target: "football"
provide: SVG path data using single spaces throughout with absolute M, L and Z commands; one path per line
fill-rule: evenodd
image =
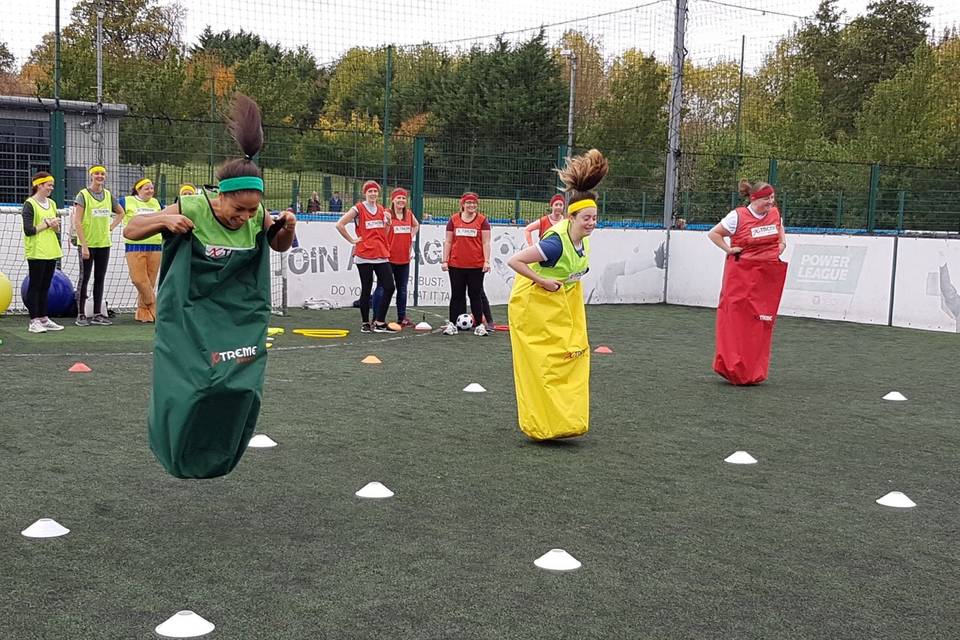
M 455 324 L 458 329 L 462 331 L 467 331 L 473 328 L 474 324 L 473 317 L 469 314 L 464 313 L 458 316 Z

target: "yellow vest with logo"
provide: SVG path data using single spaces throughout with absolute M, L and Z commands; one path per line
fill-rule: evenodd
M 85 188 L 80 191 L 85 203 L 82 226 L 87 246 L 91 248 L 111 247 L 110 224 L 113 214 L 113 203 L 111 193 L 104 188 L 104 197 L 102 201 L 96 201 L 87 189 Z
M 48 207 L 45 209 L 31 196 L 27 201 L 33 208 L 33 223 L 37 231 L 33 236 L 24 236 L 25 255 L 27 259 L 38 259 L 49 260 L 62 258 L 63 253 L 56 233 L 52 228 L 38 229 L 45 219 L 57 218 L 57 204 L 51 199 L 47 199 Z
M 125 227 L 135 215 L 155 213 L 160 211 L 161 207 L 159 202 L 156 198 L 152 198 L 147 201 L 142 201 L 137 196 L 132 195 L 125 198 L 124 203 L 124 214 L 123 223 Z M 149 245 L 162 245 L 162 235 L 158 233 L 141 240 L 125 240 L 126 244 Z

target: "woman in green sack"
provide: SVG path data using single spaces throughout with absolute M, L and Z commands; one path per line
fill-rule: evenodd
M 157 303 L 152 396 L 148 417 L 150 445 L 158 460 L 171 475 L 183 478 L 209 478 L 228 474 L 238 463 L 255 428 L 260 408 L 266 360 L 265 340 L 270 312 L 269 248 L 285 252 L 293 242 L 296 219 L 294 213 L 285 210 L 275 222 L 266 214 L 262 204 L 264 188 L 261 172 L 252 159 L 264 144 L 258 104 L 242 94 L 235 94 L 227 127 L 245 157 L 225 162 L 217 172 L 219 187 L 215 197 L 206 189 L 195 195 L 187 195 L 158 213 L 135 216 L 123 232 L 128 240 L 139 240 L 159 232 L 164 238 Z

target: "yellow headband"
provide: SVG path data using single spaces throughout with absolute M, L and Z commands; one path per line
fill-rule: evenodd
M 152 183 L 152 180 L 148 178 L 144 178 L 140 180 L 134 185 L 134 190 L 138 190 L 145 185 L 148 184 Z
M 585 200 L 578 201 L 568 206 L 568 213 L 572 215 L 573 214 L 581 210 L 592 207 L 597 209 L 597 203 L 592 199 L 587 199 Z
M 32 186 L 36 187 L 48 182 L 54 182 L 53 176 L 47 176 L 39 178 L 32 181 Z
M 189 195 L 196 194 L 196 188 L 191 185 L 182 185 L 179 190 L 179 195 Z
M 92 175 L 93 173 L 100 172 L 106 173 L 106 169 L 105 167 L 100 165 L 96 165 L 96 166 L 91 167 L 88 172 L 88 174 Z

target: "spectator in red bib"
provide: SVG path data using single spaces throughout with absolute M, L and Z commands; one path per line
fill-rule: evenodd
M 484 292 L 483 285 L 484 275 L 490 270 L 491 228 L 485 216 L 477 210 L 479 199 L 476 193 L 467 192 L 460 198 L 460 211 L 452 216 L 447 225 L 440 269 L 449 273 L 451 285 L 451 295 L 449 307 L 449 321 L 442 330 L 445 335 L 457 334 L 456 319 L 466 311 L 466 297 L 469 296 L 471 312 L 475 326 L 474 335 L 487 336 L 487 329 L 481 322 L 484 316 L 483 302 Z
M 404 327 L 413 325 L 406 315 L 407 289 L 409 277 L 412 244 L 419 230 L 419 223 L 412 210 L 407 207 L 408 191 L 399 187 L 390 192 L 390 207 L 388 211 L 390 222 L 390 254 L 389 261 L 395 282 L 397 314 L 397 323 Z M 379 283 L 372 297 L 372 308 L 378 308 L 383 298 L 383 290 Z M 389 299 L 385 302 L 389 308 Z
M 733 384 L 742 385 L 756 384 L 765 380 L 768 374 L 772 336 L 786 275 L 786 265 L 779 258 L 786 246 L 785 234 L 779 212 L 775 205 L 775 193 L 772 186 L 763 182 L 753 183 L 741 179 L 738 192 L 745 198 L 749 198 L 749 204 L 730 211 L 708 234 L 709 239 L 727 255 L 717 313 L 714 370 Z M 729 245 L 724 238 L 730 238 Z
M 362 185 L 363 200 L 352 207 L 336 222 L 336 227 L 341 236 L 354 246 L 354 261 L 361 279 L 360 308 L 362 320 L 361 333 L 375 332 L 382 333 L 395 331 L 385 321 L 386 311 L 394 291 L 393 274 L 389 263 L 390 251 L 390 213 L 377 202 L 381 189 L 380 185 L 371 179 Z M 383 297 L 378 307 L 374 311 L 374 322 L 370 324 L 371 293 L 375 274 L 378 285 L 383 287 Z M 356 223 L 355 229 L 358 237 L 354 238 L 347 229 L 347 225 L 352 222 Z
M 560 194 L 556 194 L 551 199 L 549 204 L 550 208 L 547 214 L 541 217 L 524 228 L 524 235 L 528 246 L 534 246 L 537 240 L 541 239 L 550 228 L 563 220 L 564 216 L 565 205 L 564 196 Z M 534 238 L 534 233 L 539 234 Z

